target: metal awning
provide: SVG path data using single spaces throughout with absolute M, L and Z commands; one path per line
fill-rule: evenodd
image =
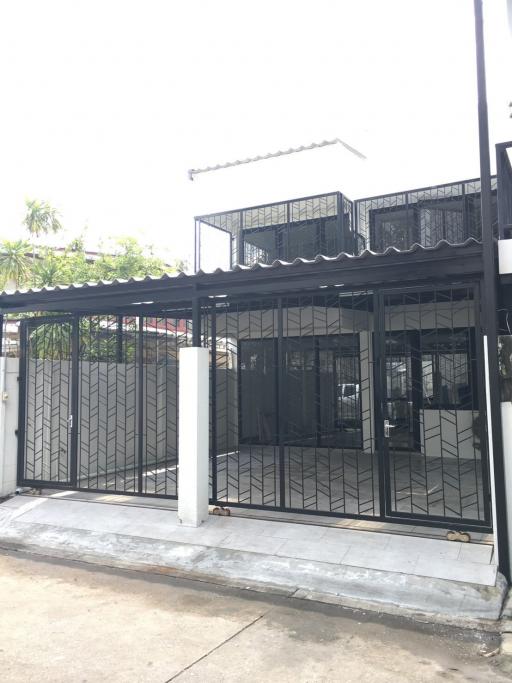
M 441 240 L 435 247 L 426 247 L 416 244 L 409 249 L 401 251 L 391 247 L 381 254 L 366 250 L 357 256 L 342 253 L 336 257 L 317 256 L 313 261 L 299 258 L 291 262 L 275 261 L 271 264 L 239 265 L 230 270 L 218 269 L 210 273 L 199 271 L 194 274 L 180 274 L 99 282 L 2 293 L 0 297 L 0 314 L 29 312 L 149 314 L 190 305 L 190 301 L 200 298 L 249 295 L 253 297 L 306 291 L 337 286 L 370 288 L 377 285 L 384 286 L 437 282 L 445 280 L 451 282 L 471 278 L 479 278 L 482 270 L 482 244 L 473 238 L 456 245 Z

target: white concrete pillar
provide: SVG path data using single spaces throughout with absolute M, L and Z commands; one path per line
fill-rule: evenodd
M 179 433 L 178 456 L 179 469 L 178 504 L 178 518 L 183 525 L 197 527 L 208 518 L 209 492 L 209 352 L 207 348 L 192 347 L 179 349 Z
M 17 468 L 17 440 L 16 431 L 18 427 L 18 401 L 19 391 L 18 387 L 19 359 L 0 357 L 0 497 L 13 494 L 16 488 Z
M 512 402 L 501 402 L 502 431 L 505 482 L 507 497 L 507 523 L 509 551 L 509 558 L 512 564 Z

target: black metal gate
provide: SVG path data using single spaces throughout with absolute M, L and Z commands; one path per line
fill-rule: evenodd
M 407 290 L 347 291 L 343 286 L 318 289 L 313 293 L 251 298 L 210 297 L 202 300 L 202 316 L 192 316 L 191 307 L 161 317 L 98 315 L 35 318 L 22 323 L 19 452 L 19 483 L 25 485 L 176 497 L 178 484 L 178 350 L 197 341 L 200 321 L 203 344 L 211 350 L 211 500 L 216 504 L 484 529 L 491 527 L 489 480 L 485 435 L 482 345 L 479 315 L 478 283 Z
M 237 300 L 224 298 L 204 308 L 204 342 L 212 348 L 211 484 L 213 501 L 218 504 L 375 519 L 483 528 L 491 526 L 489 481 L 485 439 L 482 343 L 479 319 L 478 284 L 409 290 L 347 291 L 343 288 L 312 294 Z
M 97 315 L 39 318 L 24 321 L 21 326 L 20 414 L 18 479 L 22 485 L 59 487 L 97 491 L 177 497 L 178 349 L 192 342 L 190 318 Z

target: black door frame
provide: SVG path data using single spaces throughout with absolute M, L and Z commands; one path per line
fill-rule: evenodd
M 482 425 L 486 425 L 483 335 L 482 334 L 480 294 L 481 284 L 478 280 L 459 284 L 439 284 L 402 288 L 397 287 L 381 288 L 374 292 L 374 400 L 376 449 L 379 460 L 380 508 L 381 518 L 388 521 L 403 522 L 412 521 L 418 525 L 457 527 L 478 530 L 492 531 L 490 477 L 487 441 L 485 437 L 486 430 L 482 428 L 480 443 L 482 464 L 482 483 L 484 514 L 484 520 L 449 518 L 443 516 L 414 514 L 393 510 L 391 498 L 391 483 L 389 439 L 384 435 L 384 421 L 387 415 L 386 341 L 385 300 L 386 295 L 437 291 L 450 290 L 467 290 L 471 288 L 473 293 L 474 327 L 474 341 L 476 357 L 476 389 L 478 397 L 478 411 Z M 413 405 L 413 419 L 420 417 L 414 415 L 415 411 Z

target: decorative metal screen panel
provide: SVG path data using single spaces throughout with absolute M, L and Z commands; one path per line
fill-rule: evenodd
M 481 379 L 480 355 L 477 350 L 480 340 L 477 303 L 473 286 L 417 292 L 384 294 L 384 365 L 383 408 L 390 425 L 389 438 L 385 439 L 387 450 L 388 496 L 389 514 L 483 522 L 490 521 L 488 478 L 482 398 L 480 389 Z
M 88 316 L 80 319 L 80 341 L 78 365 L 79 384 L 78 389 L 78 484 L 80 488 L 119 491 L 136 491 L 138 478 L 137 431 L 137 319 L 112 316 Z
M 285 483 L 285 506 L 292 509 L 321 511 L 360 516 L 379 515 L 378 482 L 378 467 L 375 453 L 372 418 L 373 362 L 371 355 L 371 335 L 373 327 L 373 296 L 366 292 L 352 292 L 317 296 L 288 297 L 283 300 L 283 369 L 282 374 Z
M 207 311 L 208 342 L 213 352 L 212 389 L 215 406 L 212 417 L 215 425 L 212 443 L 212 494 L 215 501 L 224 503 L 367 516 L 378 514 L 378 470 L 374 452 L 372 405 L 373 360 L 371 352 L 372 295 L 365 292 L 276 298 L 218 304 Z
M 486 528 L 491 526 L 489 476 L 484 434 L 484 398 L 478 286 L 473 283 L 405 290 L 349 291 L 340 285 L 300 294 L 243 298 L 204 297 L 195 338 L 210 349 L 210 453 L 211 501 L 218 504 L 385 520 Z M 20 483 L 175 498 L 178 492 L 178 349 L 193 344 L 192 311 L 187 308 L 157 317 L 98 315 L 41 318 L 23 322 L 20 398 Z
M 71 320 L 57 319 L 53 322 L 29 322 L 23 324 L 21 333 L 25 351 L 24 358 L 26 382 L 25 391 L 24 424 L 19 426 L 24 430 L 25 442 L 25 451 L 23 463 L 23 477 L 27 480 L 37 480 L 50 483 L 68 483 L 71 479 L 70 456 L 71 422 L 71 378 L 72 324 Z
M 213 499 L 224 503 L 275 507 L 280 505 L 279 482 L 280 478 L 279 445 L 277 441 L 277 389 L 275 378 L 278 367 L 277 329 L 277 301 L 273 298 L 231 303 L 219 304 L 206 310 L 206 322 L 212 362 L 212 406 L 211 475 Z
M 355 201 L 357 220 L 356 231 L 362 236 L 371 250 L 381 252 L 392 246 L 400 250 L 408 249 L 415 243 L 428 247 L 434 247 L 441 239 L 453 243 L 461 243 L 470 238 L 481 240 L 480 196 L 480 181 L 477 179 L 362 199 Z M 493 212 L 493 223 L 497 231 L 497 180 L 493 177 L 492 182 Z
M 342 252 L 357 254 L 364 246 L 364 242 L 354 231 L 352 202 L 338 191 L 330 194 L 314 196 L 216 214 L 197 217 L 195 239 L 195 268 L 212 270 L 216 267 L 226 268 L 238 264 L 271 263 L 277 259 L 292 261 L 297 258 L 314 258 L 318 255 L 335 256 Z M 211 259 L 217 259 L 215 264 Z
M 25 372 L 24 481 L 56 483 L 80 489 L 177 497 L 178 480 L 177 446 L 178 442 L 178 349 L 191 343 L 191 320 L 186 317 L 146 317 L 98 315 L 73 317 L 43 323 L 36 320 L 27 324 L 25 335 Z

